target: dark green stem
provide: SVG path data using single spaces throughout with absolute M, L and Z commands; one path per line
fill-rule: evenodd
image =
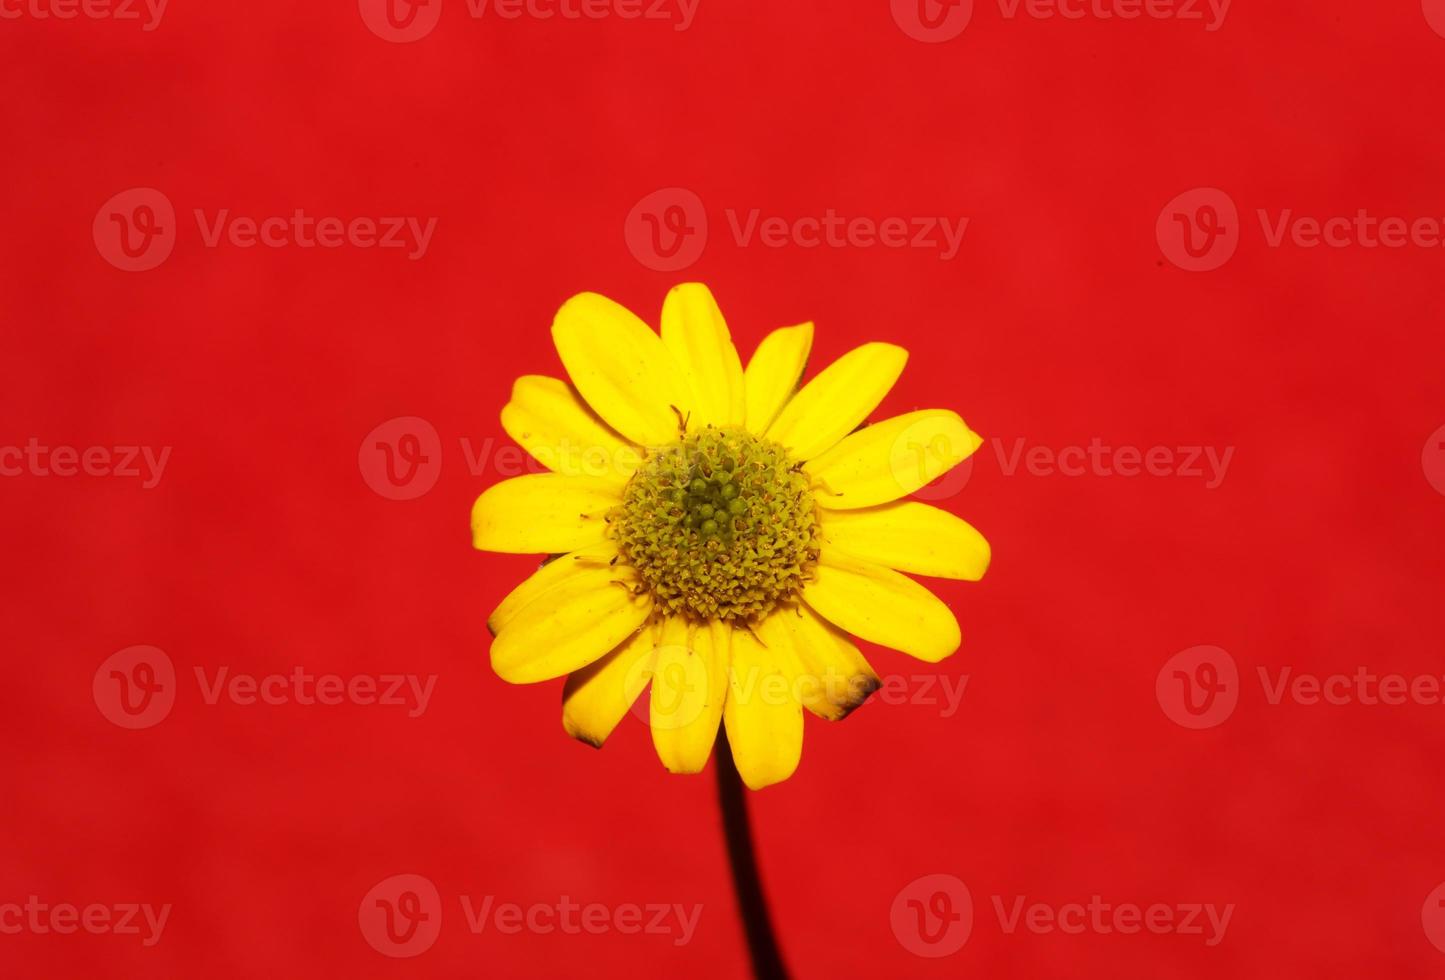
M 758 869 L 748 814 L 744 787 L 733 760 L 725 733 L 720 732 L 714 751 L 717 774 L 719 800 L 734 886 L 754 974 L 760 980 L 787 980 L 788 975 L 772 927 Z

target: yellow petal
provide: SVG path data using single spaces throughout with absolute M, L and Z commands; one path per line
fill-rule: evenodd
M 897 416 L 859 430 L 804 466 L 814 481 L 816 499 L 820 507 L 838 510 L 868 507 L 896 500 L 917 490 L 949 470 L 973 453 L 982 441 L 957 414 L 946 410 L 924 410 Z
M 823 620 L 805 604 L 782 606 L 757 627 L 758 636 L 769 649 L 789 650 L 797 659 L 801 671 L 796 689 L 803 706 L 818 716 L 831 721 L 841 720 L 862 704 L 870 694 L 881 686 L 878 676 L 852 641 L 835 627 Z
M 600 748 L 632 706 L 651 678 L 656 638 L 656 629 L 643 628 L 601 659 L 569 675 L 564 688 L 563 703 L 563 726 L 570 736 Z
M 675 286 L 666 296 L 661 317 L 661 338 L 688 379 L 692 391 L 689 431 L 711 425 L 718 427 L 743 425 L 745 403 L 742 365 L 719 307 L 708 288 L 699 282 Z
M 813 341 L 814 325 L 809 323 L 774 330 L 761 342 L 747 366 L 744 377 L 746 400 L 746 425 L 749 432 L 761 435 L 766 431 L 796 390 L 805 368 Z
M 860 424 L 882 400 L 900 376 L 908 355 L 903 348 L 887 343 L 869 343 L 850 351 L 821 372 L 787 403 L 766 433 L 767 438 L 782 445 L 797 460 L 809 460 L 829 450 Z
M 490 655 L 493 669 L 502 679 L 511 683 L 530 683 L 551 679 L 575 671 L 601 658 L 631 636 L 648 618 L 652 604 L 650 595 L 634 595 L 635 577 L 629 567 L 619 565 L 580 569 L 527 604 L 504 625 L 493 642 Z
M 526 606 L 554 587 L 585 571 L 607 566 L 617 553 L 612 543 L 605 543 L 584 552 L 576 552 L 560 556 L 543 564 L 540 568 L 507 595 L 488 618 L 487 625 L 494 637 Z
M 704 768 L 712 750 L 727 694 L 730 627 L 717 623 L 691 629 L 680 616 L 665 620 L 659 642 L 651 685 L 650 724 L 655 749 L 664 766 L 673 773 L 698 773 Z
M 956 651 L 961 642 L 958 624 L 950 609 L 927 589 L 895 571 L 825 547 L 815 569 L 815 580 L 803 586 L 803 599 L 821 616 L 855 636 L 911 655 L 928 662 L 938 662 Z
M 746 785 L 755 790 L 783 781 L 791 776 L 799 764 L 803 738 L 803 714 L 794 689 L 800 667 L 790 650 L 764 648 L 747 630 L 735 630 L 732 635 L 728 695 L 724 710 L 727 737 L 737 769 Z
M 640 462 L 641 453 L 601 422 L 572 387 L 559 379 L 532 375 L 519 378 L 514 384 L 511 399 L 501 412 L 501 422 L 506 432 L 538 461 L 552 471 L 564 474 L 607 478 L 624 483 Z
M 554 343 L 573 384 L 596 413 L 623 437 L 641 446 L 655 446 L 677 439 L 680 412 L 685 415 L 689 409 L 685 380 L 672 355 L 648 325 L 618 303 L 596 294 L 584 293 L 570 299 L 557 314 L 552 329 Z
M 550 474 L 528 474 L 504 481 L 483 492 L 472 507 L 471 522 L 474 547 L 481 550 L 510 553 L 563 553 L 604 544 L 607 513 L 621 504 L 621 487 L 611 479 Z
M 821 534 L 826 545 L 861 559 L 909 573 L 973 581 L 981 579 L 990 563 L 991 551 L 988 542 L 975 528 L 953 514 L 922 503 L 903 501 L 855 511 L 825 510 L 821 516 Z

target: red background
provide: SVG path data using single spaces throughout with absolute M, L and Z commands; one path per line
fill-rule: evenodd
M 960 38 L 925 45 L 898 29 L 885 2 L 793 5 L 703 0 L 688 31 L 658 20 L 472 19 L 452 0 L 432 34 L 408 45 L 369 32 L 354 4 L 172 2 L 159 28 L 89 18 L 0 20 L 3 445 L 173 447 L 163 480 L 22 475 L 0 479 L 7 662 L 0 902 L 174 904 L 159 944 L 119 935 L 0 934 L 0 973 L 22 977 L 742 975 L 746 971 L 709 777 L 669 777 L 632 718 L 599 754 L 562 734 L 559 683 L 514 689 L 490 674 L 483 617 L 535 561 L 472 552 L 467 509 L 499 467 L 470 472 L 460 441 L 506 440 L 496 419 L 515 375 L 560 371 L 546 328 L 558 304 L 584 288 L 607 293 L 653 320 L 670 283 L 699 278 L 714 287 L 745 355 L 772 326 L 817 320 L 813 369 L 864 340 L 895 340 L 914 356 L 880 413 L 947 405 L 1001 446 L 1234 447 L 1225 480 L 1007 472 L 986 442 L 964 491 L 941 501 L 989 535 L 996 560 L 983 584 L 931 583 L 960 615 L 965 646 L 938 669 L 870 648 L 883 673 L 970 679 L 961 707 L 871 703 L 839 725 L 810 719 L 800 772 L 751 799 L 764 872 L 787 957 L 798 976 L 1439 976 L 1445 963 L 1422 929 L 1422 902 L 1445 877 L 1441 706 L 1269 705 L 1255 671 L 1441 673 L 1444 500 L 1422 472 L 1422 447 L 1444 420 L 1439 248 L 1268 248 L 1255 214 L 1443 216 L 1445 43 L 1414 4 L 1236 4 L 1216 33 L 1198 21 L 1008 18 L 983 1 Z M 287 215 L 438 217 L 430 251 L 416 262 L 393 250 L 205 247 L 190 214 Z M 264 675 L 302 666 L 314 674 L 434 673 L 437 690 L 420 718 L 397 707 L 205 704 L 193 669 Z M 460 895 L 500 902 L 702 903 L 698 933 L 683 947 L 664 936 L 469 933 Z M 1226 937 L 1004 932 L 990 901 L 1106 901 L 1236 904 Z M 968 216 L 962 251 L 739 245 L 725 215 Z M 439 941 L 414 960 L 384 958 L 361 935 L 357 906 L 374 884 L 404 872 L 434 881 L 445 903 Z M 1153 691 L 1168 658 L 1200 643 L 1226 648 L 1241 670 L 1239 708 L 1219 727 L 1192 732 L 1168 720 Z M 98 250 L 91 227 L 104 201 L 133 186 L 160 189 L 179 213 L 175 253 L 152 272 L 120 272 Z M 1176 269 L 1154 238 L 1161 207 L 1200 185 L 1227 191 L 1242 215 L 1238 253 L 1212 273 Z M 179 695 L 169 718 L 136 732 L 109 723 L 91 693 L 102 660 L 136 643 L 158 646 L 175 662 Z M 976 905 L 972 938 L 951 958 L 914 957 L 890 926 L 889 905 L 911 880 L 943 872 L 965 881 Z M 695 266 L 660 274 L 628 251 L 623 220 L 646 194 L 685 187 L 705 201 L 713 231 Z M 372 428 L 399 415 L 425 418 L 441 436 L 439 482 L 415 501 L 386 500 L 363 481 L 357 451 Z

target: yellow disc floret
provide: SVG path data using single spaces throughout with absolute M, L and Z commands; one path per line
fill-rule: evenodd
M 764 616 L 800 586 L 819 549 L 814 501 L 806 478 L 781 447 L 738 429 L 707 428 L 652 453 L 633 475 L 624 492 L 624 501 L 612 518 L 619 549 L 653 595 L 656 605 L 668 614 L 688 613 L 701 620 L 743 620 Z

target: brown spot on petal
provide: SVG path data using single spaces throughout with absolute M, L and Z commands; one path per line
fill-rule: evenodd
M 873 676 L 863 676 L 850 685 L 850 698 L 839 706 L 843 711 L 836 720 L 841 721 L 847 717 L 865 702 L 870 695 L 881 687 L 881 680 Z

